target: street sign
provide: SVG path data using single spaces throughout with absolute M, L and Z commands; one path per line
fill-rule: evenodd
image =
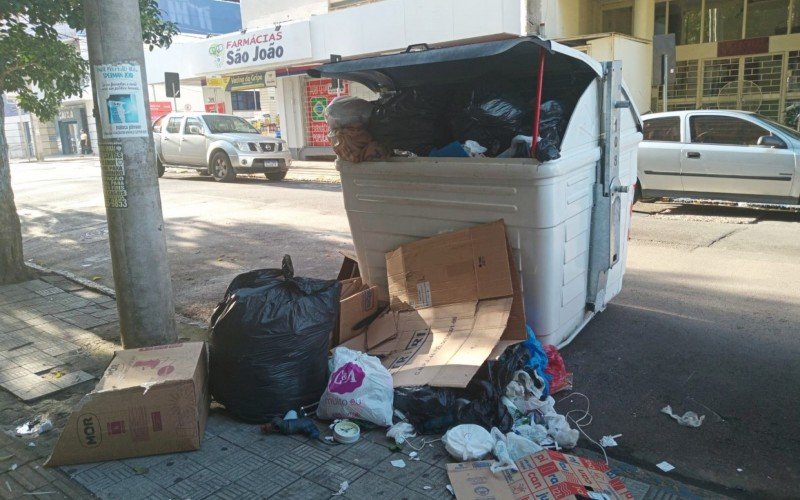
M 173 98 L 180 98 L 180 78 L 178 73 L 168 72 L 164 73 L 165 80 L 166 96 Z

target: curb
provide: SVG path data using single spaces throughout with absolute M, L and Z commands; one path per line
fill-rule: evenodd
M 31 261 L 26 261 L 26 267 L 42 273 L 54 274 L 60 276 L 95 292 L 108 296 L 116 300 L 116 294 L 114 289 L 97 283 L 77 275 L 68 271 L 54 269 L 39 265 Z M 208 328 L 209 325 L 205 322 L 193 319 L 176 312 L 175 317 L 181 323 L 202 328 Z

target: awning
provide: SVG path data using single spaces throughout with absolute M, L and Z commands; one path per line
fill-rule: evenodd
M 602 75 L 601 64 L 582 53 L 558 43 L 536 37 L 523 37 L 510 40 L 495 41 L 441 48 L 429 48 L 425 45 L 413 46 L 402 53 L 329 63 L 308 71 L 309 76 L 343 79 L 358 82 L 375 91 L 386 89 L 390 90 L 420 86 L 450 84 L 487 78 L 496 79 L 533 77 L 537 71 L 540 54 L 544 48 L 547 57 L 546 76 L 556 80 L 588 80 Z

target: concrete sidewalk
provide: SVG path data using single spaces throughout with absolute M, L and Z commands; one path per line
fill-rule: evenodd
M 419 438 L 412 440 L 420 455 L 413 459 L 410 446 L 396 452 L 380 429 L 364 433 L 358 444 L 335 445 L 301 436 L 262 435 L 257 426 L 243 424 L 229 417 L 222 408 L 213 405 L 201 449 L 196 451 L 49 469 L 42 466 L 69 414 L 83 395 L 91 390 L 119 345 L 98 335 L 112 338 L 116 323 L 113 299 L 56 275 L 45 275 L 25 283 L 0 287 L 0 380 L 20 379 L 19 368 L 27 370 L 25 377 L 36 377 L 50 391 L 24 401 L 7 390 L 0 391 L 0 449 L 0 498 L 20 498 L 26 494 L 40 498 L 167 498 L 330 498 L 346 480 L 349 486 L 344 498 L 449 498 L 446 464 L 451 461 L 440 440 L 425 443 Z M 718 496 L 629 465 L 612 461 L 612 468 L 620 475 L 635 498 L 712 498 Z M 56 429 L 35 437 L 17 437 L 13 432 L 16 426 L 37 415 L 48 415 Z M 87 375 L 59 388 L 58 381 L 77 371 Z M 592 451 L 576 449 L 573 454 L 598 458 Z M 392 460 L 404 459 L 406 468 L 394 467 Z M 330 432 L 324 422 L 317 423 L 324 436 Z M 190 334 L 180 334 L 183 340 L 198 338 Z

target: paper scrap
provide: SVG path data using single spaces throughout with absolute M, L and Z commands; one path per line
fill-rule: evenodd
M 621 434 L 605 436 L 603 436 L 600 441 L 600 445 L 604 448 L 610 447 L 614 447 L 618 446 L 616 439 L 622 436 Z
M 690 411 L 685 412 L 681 417 L 673 412 L 671 406 L 668 405 L 661 409 L 661 412 L 667 414 L 679 423 L 680 425 L 689 427 L 698 428 L 702 425 L 705 415 L 701 416 L 694 412 Z
M 16 470 L 18 468 L 18 464 L 14 463 L 15 464 L 12 464 L 9 470 L 12 471 Z
M 426 490 L 432 490 L 432 486 L 425 485 L 424 487 L 423 485 L 423 489 Z
M 345 480 L 340 483 L 340 487 L 338 491 L 331 496 L 342 496 L 346 492 L 349 487 L 349 482 Z
M 455 497 L 455 492 L 452 486 L 453 485 L 448 484 L 447 486 L 446 484 L 446 488 L 451 494 L 451 495 Z
M 405 468 L 406 466 L 406 464 L 404 460 L 400 459 L 396 460 L 393 460 L 389 463 L 392 463 L 390 464 L 397 468 Z
M 659 469 L 665 472 L 669 472 L 675 469 L 675 467 L 669 463 L 665 461 L 663 461 L 655 465 L 659 468 Z

